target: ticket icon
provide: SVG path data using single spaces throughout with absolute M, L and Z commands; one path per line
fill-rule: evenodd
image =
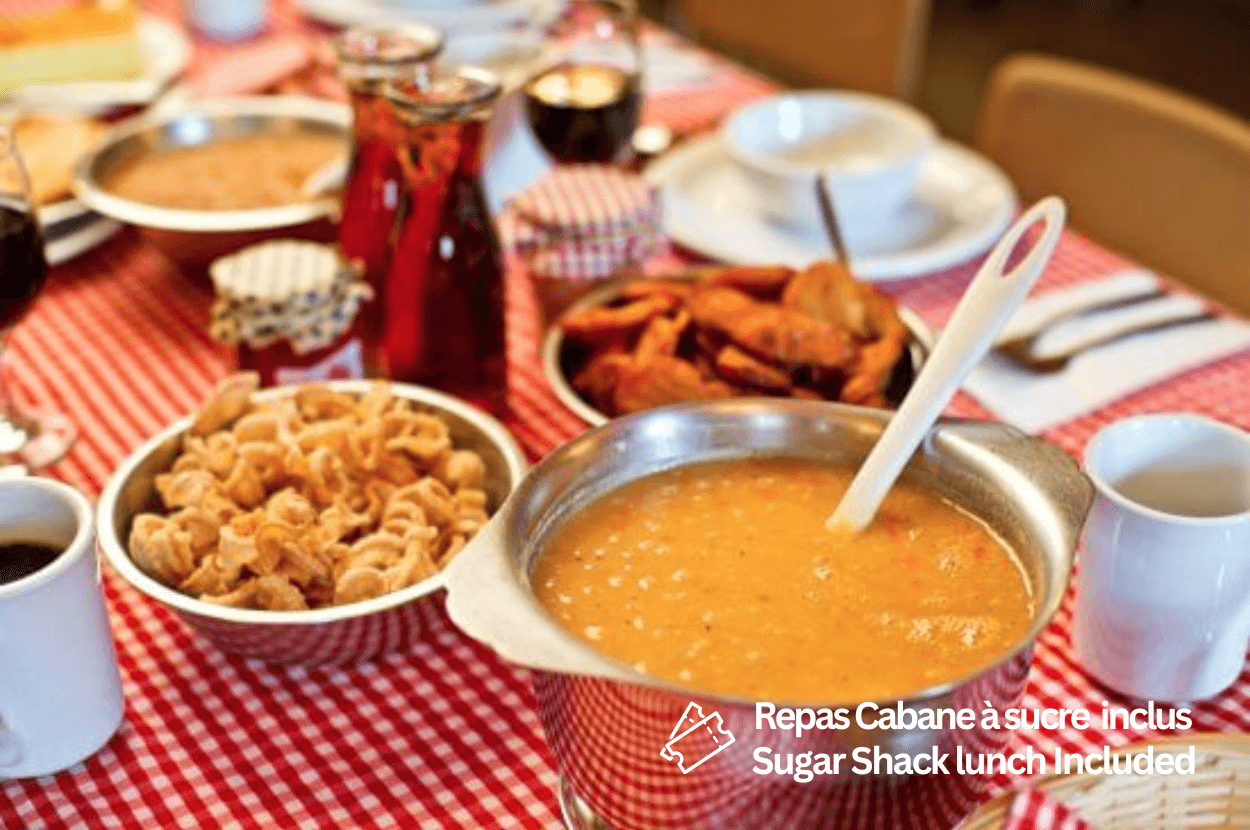
M 681 718 L 670 734 L 670 738 L 660 752 L 661 757 L 670 761 L 675 760 L 681 772 L 687 774 L 723 750 L 734 742 L 734 736 L 724 728 L 722 716 L 716 711 L 705 716 L 699 703 L 689 702 Z

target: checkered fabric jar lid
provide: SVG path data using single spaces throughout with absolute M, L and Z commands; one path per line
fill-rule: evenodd
M 661 230 L 662 213 L 658 192 L 640 176 L 614 168 L 595 165 L 572 165 L 557 168 L 516 199 L 513 206 L 517 219 L 517 244 L 534 274 L 554 278 L 581 279 L 602 279 L 658 253 L 663 249 Z
M 280 340 L 288 340 L 295 354 L 306 354 L 331 345 L 343 335 L 352 324 L 361 305 L 374 297 L 372 289 L 362 278 L 361 271 L 343 260 L 334 246 L 298 240 L 279 240 L 260 243 L 214 261 L 209 270 L 217 295 L 209 331 L 215 339 L 233 345 L 243 343 L 254 349 L 265 348 Z

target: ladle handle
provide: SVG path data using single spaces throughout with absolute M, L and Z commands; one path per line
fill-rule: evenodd
M 1041 200 L 1021 216 L 996 245 L 969 286 L 899 408 L 868 455 L 827 524 L 828 528 L 848 527 L 857 533 L 869 524 L 906 463 L 970 371 L 990 349 L 997 336 L 1044 269 L 1058 243 L 1066 212 L 1063 200 L 1053 196 Z M 1041 220 L 1045 227 L 1027 254 L 1011 272 L 1003 274 L 1005 264 L 1025 232 Z

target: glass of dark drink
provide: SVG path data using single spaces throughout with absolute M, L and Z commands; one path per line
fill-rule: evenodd
M 635 0 L 570 0 L 550 31 L 550 57 L 524 86 L 527 116 L 535 137 L 557 163 L 608 163 L 624 161 L 640 117 L 642 56 L 638 33 L 638 15 Z
M 10 332 L 29 310 L 45 282 L 48 268 L 44 253 L 44 242 L 32 197 L 28 178 L 11 130 L 0 124 L 0 468 L 13 459 L 32 469 L 42 468 L 60 459 L 68 450 L 76 436 L 76 430 L 64 416 L 51 411 L 31 409 L 19 403 L 6 383 L 9 357 L 5 348 Z

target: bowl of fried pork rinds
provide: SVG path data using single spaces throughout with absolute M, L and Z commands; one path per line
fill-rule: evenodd
M 607 285 L 583 297 L 550 328 L 543 345 L 544 370 L 558 397 L 588 423 L 598 426 L 613 417 L 675 402 L 743 396 L 797 397 L 892 408 L 904 397 L 933 339 L 924 321 L 868 284 L 857 281 L 838 263 L 819 262 L 803 270 L 779 266 L 708 266 L 666 276 L 632 279 Z
M 442 569 L 486 523 L 525 474 L 525 458 L 505 428 L 491 417 L 453 397 L 418 386 L 365 381 L 341 381 L 257 390 L 258 376 L 246 373 L 225 378 L 198 412 L 175 423 L 135 450 L 116 470 L 101 495 L 97 511 L 99 547 L 115 572 L 226 652 L 276 662 L 316 665 L 352 663 L 401 649 L 446 625 Z

